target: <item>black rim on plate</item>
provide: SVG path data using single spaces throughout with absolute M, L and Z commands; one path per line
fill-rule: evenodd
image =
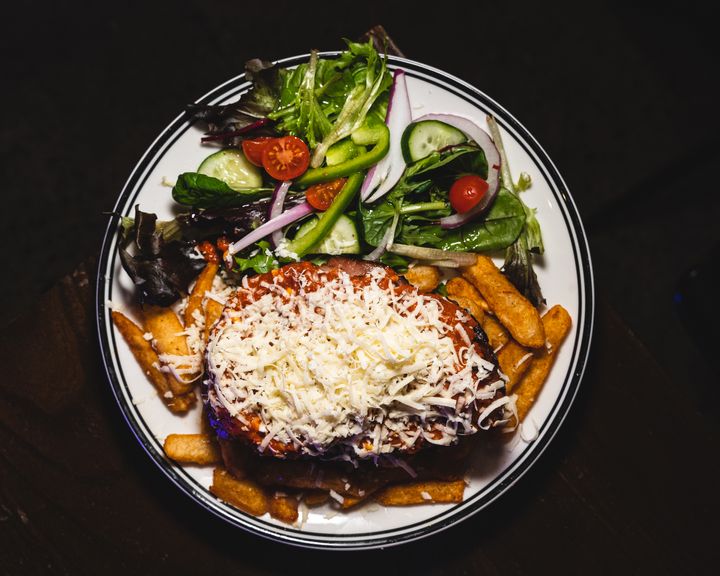
M 545 178 L 560 209 L 571 240 L 578 285 L 578 318 L 574 319 L 575 341 L 568 370 L 559 394 L 546 419 L 538 430 L 537 441 L 528 444 L 520 454 L 485 487 L 461 503 L 424 520 L 397 528 L 371 532 L 341 535 L 312 532 L 279 525 L 249 515 L 219 501 L 187 472 L 166 458 L 159 443 L 133 402 L 118 356 L 116 339 L 109 317 L 108 303 L 112 298 L 112 286 L 117 263 L 118 222 L 114 217 L 107 226 L 98 271 L 96 299 L 97 326 L 104 366 L 114 395 L 126 421 L 137 439 L 154 462 L 178 487 L 196 502 L 228 522 L 261 536 L 299 546 L 329 549 L 363 549 L 389 546 L 418 539 L 443 530 L 484 509 L 513 485 L 543 453 L 563 422 L 577 393 L 589 355 L 594 319 L 594 287 L 589 248 L 579 215 L 565 183 L 547 154 L 527 130 L 507 111 L 478 89 L 442 71 L 408 59 L 388 56 L 389 67 L 404 69 L 409 77 L 425 81 L 449 92 L 496 118 L 499 124 L 512 135 L 534 162 Z M 192 125 L 184 114 L 179 114 L 150 146 L 131 173 L 115 206 L 115 212 L 125 215 L 130 212 L 150 173 L 167 151 Z M 215 88 L 196 102 L 201 103 L 225 102 L 238 96 L 250 86 L 242 74 Z M 277 61 L 281 65 L 290 67 L 308 60 L 306 54 Z M 325 56 L 334 56 L 338 52 L 325 52 Z

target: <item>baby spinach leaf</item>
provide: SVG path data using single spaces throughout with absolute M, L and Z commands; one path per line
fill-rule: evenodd
M 273 188 L 250 188 L 239 191 L 232 189 L 223 181 L 213 177 L 193 172 L 180 174 L 172 191 L 173 200 L 181 204 L 198 208 L 218 208 L 239 206 L 262 197 L 271 196 Z
M 265 273 L 278 267 L 279 264 L 272 252 L 270 250 L 270 244 L 265 240 L 257 242 L 257 248 L 251 251 L 247 258 L 235 257 L 236 265 L 232 271 L 241 273 L 249 270 L 253 270 L 257 273 Z
M 404 219 L 399 233 L 397 236 L 397 242 L 403 244 L 419 246 L 429 246 L 434 247 L 439 245 L 443 242 L 446 232 L 437 224 L 425 224 L 410 222 Z
M 371 246 L 378 246 L 382 240 L 387 228 L 391 224 L 396 212 L 395 206 L 388 200 L 374 207 L 368 208 L 362 203 L 359 204 L 358 215 L 363 233 L 364 240 Z
M 505 248 L 513 244 L 522 231 L 525 221 L 525 212 L 522 204 L 517 197 L 505 188 L 501 188 L 491 208 L 485 217 L 476 223 L 471 223 L 449 233 L 438 247 L 446 250 L 461 251 L 487 251 Z

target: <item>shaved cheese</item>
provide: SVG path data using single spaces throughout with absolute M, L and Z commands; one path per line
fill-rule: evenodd
M 516 363 L 515 368 L 517 368 L 520 366 L 530 358 L 534 355 L 530 352 L 526 354 Z
M 341 504 L 343 504 L 345 500 L 345 498 L 338 493 L 331 489 L 328 494 L 335 500 Z
M 262 433 L 267 429 L 259 448 L 265 451 L 272 438 L 305 454 L 318 455 L 333 447 L 344 446 L 343 456 L 350 460 L 392 454 L 400 443 L 409 447 L 421 438 L 443 446 L 454 443 L 459 435 L 475 433 L 478 429 L 473 419 L 475 401 L 490 401 L 505 388 L 501 380 L 488 386 L 483 382 L 496 367 L 481 356 L 465 327 L 454 319 L 447 325 L 439 299 L 413 290 L 398 290 L 391 282 L 388 287 L 383 268 L 371 270 L 361 285 L 344 272 L 325 279 L 303 273 L 297 277 L 298 288 L 289 289 L 277 276 L 259 282 L 260 291 L 251 289 L 245 278 L 235 294 L 230 296 L 222 319 L 214 328 L 207 346 L 208 398 L 213 405 L 224 408 L 232 415 L 253 413 L 260 416 Z M 456 334 L 465 345 L 461 347 L 452 338 Z M 407 466 L 408 473 L 415 477 L 415 472 Z
M 301 500 L 298 505 L 299 513 L 299 517 L 296 523 L 301 530 L 304 529 L 306 523 L 308 519 L 309 513 L 309 509 L 305 502 Z
M 494 412 L 502 407 L 506 406 L 516 414 L 516 395 L 499 398 L 487 406 L 479 416 L 477 420 L 478 425 L 482 430 L 487 430 L 491 427 L 497 426 L 499 422 L 504 423 L 510 419 L 505 419 L 484 425 L 481 423 Z
M 432 500 L 432 496 L 426 491 L 421 491 L 421 493 L 420 494 L 423 499 L 427 501 Z

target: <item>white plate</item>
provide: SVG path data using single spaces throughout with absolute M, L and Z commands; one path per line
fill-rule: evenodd
M 539 144 L 515 118 L 481 91 L 444 72 L 410 60 L 390 57 L 390 67 L 405 69 L 414 118 L 429 113 L 453 113 L 470 117 L 486 129 L 486 114 L 493 114 L 499 123 L 513 175 L 524 171 L 531 174 L 533 185 L 522 197 L 529 206 L 537 208 L 537 216 L 542 228 L 546 254 L 535 270 L 548 305 L 563 304 L 573 319 L 574 327 L 560 350 L 552 372 L 527 419 L 526 433 L 537 437 L 529 442 L 518 439 L 508 444 L 471 470 L 464 503 L 456 505 L 427 505 L 402 508 L 384 508 L 373 504 L 344 514 L 325 508 L 311 510 L 303 526 L 289 526 L 268 517 L 255 518 L 219 501 L 208 491 L 212 474 L 211 468 L 181 467 L 165 458 L 161 445 L 168 434 L 198 432 L 200 424 L 200 407 L 182 418 L 170 413 L 156 394 L 121 337 L 112 328 L 108 303 L 132 315 L 133 285 L 121 267 L 117 253 L 117 222 L 109 224 L 102 250 L 97 287 L 97 321 L 102 353 L 110 384 L 126 420 L 147 453 L 172 482 L 202 506 L 235 525 L 265 537 L 302 546 L 337 549 L 356 549 L 382 547 L 422 538 L 446 528 L 482 510 L 503 493 L 536 461 L 558 430 L 576 395 L 588 356 L 592 332 L 594 305 L 594 287 L 588 246 L 577 210 L 559 173 Z M 114 208 L 121 215 L 132 215 L 137 204 L 146 212 L 156 212 L 160 219 L 171 217 L 174 208 L 169 188 L 162 184 L 164 178 L 172 180 L 180 173 L 194 169 L 210 152 L 200 144 L 201 130 L 180 114 L 157 138 L 136 165 Z M 212 90 L 197 102 L 216 104 L 232 102 L 250 86 L 242 74 Z M 308 54 L 279 61 L 282 66 L 292 66 L 307 60 Z

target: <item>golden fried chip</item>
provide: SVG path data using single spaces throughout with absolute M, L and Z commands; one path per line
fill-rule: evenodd
M 558 350 L 571 328 L 572 320 L 567 311 L 561 305 L 555 305 L 542 318 L 547 339 L 548 347 L 535 352 L 531 363 L 525 375 L 513 390 L 518 395 L 517 402 L 518 418 L 522 421 L 531 407 L 545 382 L 554 362 Z
M 403 275 L 407 280 L 411 284 L 419 290 L 426 292 L 430 292 L 436 289 L 440 283 L 441 277 L 438 267 L 425 265 L 418 265 L 410 268 Z
M 533 352 L 522 346 L 513 340 L 504 345 L 497 354 L 497 358 L 501 370 L 508 378 L 506 385 L 507 392 L 510 393 L 520 380 L 529 368 L 533 357 Z
M 182 333 L 184 329 L 178 317 L 171 308 L 147 305 L 143 309 L 143 313 L 145 329 L 153 335 L 154 343 L 159 355 L 165 354 L 175 356 L 190 356 L 186 336 Z M 193 382 L 181 382 L 170 374 L 168 380 L 175 395 L 187 394 L 193 387 Z M 193 379 L 194 375 L 187 375 L 188 380 Z M 179 368 L 186 367 L 179 364 Z
M 438 481 L 416 482 L 391 486 L 381 491 L 375 498 L 382 504 L 388 506 L 400 506 L 435 503 L 458 503 L 463 501 L 465 483 L 462 479 L 446 482 Z
M 462 268 L 462 274 L 467 279 L 477 288 L 498 320 L 507 328 L 517 342 L 524 346 L 532 348 L 539 348 L 545 345 L 545 335 L 540 315 L 530 301 L 526 299 L 500 271 L 489 257 L 478 255 L 476 263 L 472 266 Z
M 167 456 L 177 462 L 182 464 L 205 465 L 217 464 L 222 462 L 221 454 L 217 445 L 210 435 L 203 434 L 169 434 L 164 443 L 164 450 Z
M 459 306 L 467 311 L 473 318 L 479 322 L 482 320 L 483 314 L 483 310 L 479 307 L 471 300 L 467 298 L 460 296 L 450 296 L 449 298 L 455 302 Z
M 344 496 L 343 501 L 340 505 L 340 508 L 344 510 L 354 507 L 367 500 L 369 495 L 369 494 L 361 496 Z
M 296 497 L 275 492 L 269 500 L 269 511 L 271 516 L 283 522 L 290 524 L 294 523 L 298 518 L 298 508 L 299 502 Z
M 235 479 L 227 470 L 220 468 L 215 468 L 213 472 L 213 482 L 210 488 L 210 492 L 220 499 L 233 506 L 252 515 L 260 516 L 268 512 L 269 508 L 268 498 L 264 490 L 259 485 L 252 481 L 247 479 Z
M 500 322 L 491 314 L 485 314 L 480 324 L 487 335 L 491 348 L 497 352 L 511 340 L 510 335 Z
M 220 266 L 214 262 L 208 262 L 205 267 L 198 276 L 192 291 L 189 296 L 184 315 L 185 323 L 186 327 L 198 323 L 197 314 L 204 315 L 203 302 L 206 292 L 211 290 L 214 279 Z
M 469 282 L 461 276 L 456 276 L 447 281 L 446 286 L 447 292 L 450 297 L 459 296 L 473 300 L 484 312 L 487 307 L 487 303 L 486 303 L 477 289 Z
M 145 339 L 143 330 L 119 311 L 112 311 L 112 321 L 127 343 L 143 371 L 154 386 L 163 401 L 171 411 L 178 413 L 187 412 L 194 404 L 196 400 L 195 394 L 192 392 L 178 396 L 173 393 L 168 377 L 157 368 L 160 363 L 157 353 L 151 346 L 150 342 Z
M 224 308 L 224 306 L 215 300 L 208 298 L 205 305 L 205 317 L 206 321 L 205 330 L 205 344 L 209 339 L 210 332 L 221 316 Z
M 466 280 L 459 276 L 451 279 L 446 283 L 446 287 L 448 298 L 454 301 L 460 306 L 468 310 L 473 317 L 481 324 L 485 311 L 482 305 L 484 301 L 477 290 Z
M 510 336 L 506 329 L 491 314 L 485 314 L 480 323 L 488 338 L 488 340 L 493 350 L 498 351 L 511 340 Z

